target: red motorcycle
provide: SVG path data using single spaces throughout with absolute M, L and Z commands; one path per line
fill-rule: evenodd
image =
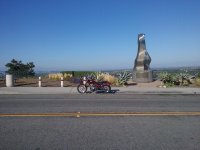
M 112 92 L 111 91 L 111 83 L 107 82 L 109 81 L 96 82 L 93 78 L 91 79 L 86 77 L 82 77 L 84 78 L 81 78 L 80 83 L 77 87 L 77 90 L 78 92 L 84 94 L 82 93 L 90 92 L 91 93 L 97 91 L 102 91 L 108 93 Z M 88 90 L 89 88 L 89 91 Z

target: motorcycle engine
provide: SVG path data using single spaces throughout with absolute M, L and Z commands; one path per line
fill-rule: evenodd
M 94 92 L 96 89 L 96 87 L 92 84 L 91 83 L 90 88 L 91 92 Z

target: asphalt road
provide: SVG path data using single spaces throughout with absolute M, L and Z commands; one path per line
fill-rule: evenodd
M 180 150 L 200 150 L 200 116 L 196 115 L 192 116 L 188 115 L 179 116 L 175 115 L 164 116 L 160 115 L 154 116 L 149 115 L 137 116 L 119 116 L 107 116 L 101 117 L 97 116 L 75 117 L 45 116 L 32 117 L 28 116 L 20 117 L 0 117 L 0 149 L 5 150 L 71 150 L 129 150 L 158 149 L 169 150 L 173 149 Z M 48 113 L 83 112 L 139 112 L 156 112 L 160 113 L 167 112 L 200 112 L 200 95 L 123 95 L 101 94 L 88 94 L 86 95 L 0 95 L 0 114 L 26 114 L 37 113 L 41 114 Z

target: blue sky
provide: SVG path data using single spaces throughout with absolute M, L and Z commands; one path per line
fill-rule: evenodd
M 0 70 L 5 70 L 5 64 L 9 62 L 13 58 L 24 61 L 24 63 L 33 61 L 36 66 L 35 70 L 96 70 L 119 69 L 133 68 L 135 58 L 137 53 L 137 35 L 140 33 L 146 33 L 146 47 L 152 59 L 151 67 L 168 67 L 191 66 L 200 66 L 200 0 L 0 0 Z

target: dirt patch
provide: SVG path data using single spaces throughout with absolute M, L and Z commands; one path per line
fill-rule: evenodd
M 126 85 L 128 86 L 132 86 L 141 87 L 159 87 L 161 85 L 161 81 L 157 80 L 149 83 L 142 83 L 130 82 Z

